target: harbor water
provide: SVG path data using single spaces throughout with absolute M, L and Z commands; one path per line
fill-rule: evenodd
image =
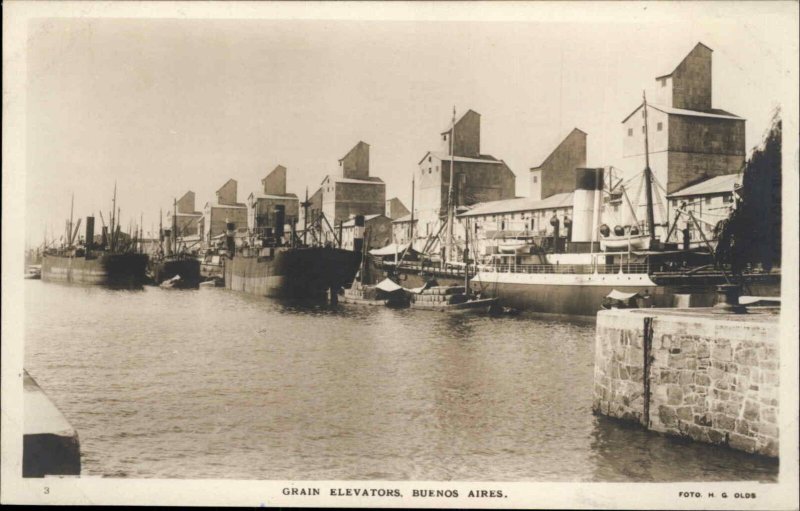
M 218 289 L 121 291 L 29 281 L 25 285 L 25 366 L 80 434 L 83 475 L 140 478 L 207 478 L 323 480 L 663 481 L 777 480 L 778 464 L 724 448 L 678 441 L 591 414 L 594 335 L 594 320 L 569 321 L 525 316 L 495 318 L 360 306 L 287 303 Z

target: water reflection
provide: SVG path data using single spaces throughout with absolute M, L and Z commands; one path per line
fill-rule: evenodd
M 590 446 L 594 468 L 594 480 L 605 481 L 725 481 L 741 479 L 742 470 L 752 474 L 752 479 L 767 482 L 777 482 L 778 462 L 770 459 L 752 456 L 722 447 L 697 443 L 687 440 L 664 436 L 646 431 L 642 427 L 597 415 L 594 421 Z M 685 462 L 692 459 L 692 463 Z
M 595 417 L 591 412 L 594 327 L 590 320 L 567 321 L 524 315 L 498 318 L 316 302 L 276 301 L 213 288 L 176 293 L 154 287 L 131 293 L 26 281 L 26 366 L 82 436 L 84 473 L 101 476 L 326 480 L 341 479 L 564 481 L 653 481 L 775 478 L 777 466 L 725 449 L 679 443 Z

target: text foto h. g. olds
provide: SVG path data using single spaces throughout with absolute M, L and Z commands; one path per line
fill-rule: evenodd
M 400 489 L 392 488 L 329 488 L 329 495 L 335 497 L 398 497 L 402 498 L 403 494 Z M 412 489 L 410 496 L 416 498 L 458 498 L 460 495 L 457 489 L 436 490 L 426 489 Z M 312 487 L 308 488 L 284 487 L 281 491 L 284 496 L 321 496 L 321 488 Z M 501 490 L 472 489 L 466 493 L 466 497 L 471 498 L 505 498 L 508 496 Z

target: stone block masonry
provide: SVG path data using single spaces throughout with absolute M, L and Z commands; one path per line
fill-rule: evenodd
M 593 410 L 597 413 L 628 421 L 636 422 L 653 431 L 777 458 L 779 450 L 779 338 L 778 315 L 775 309 L 758 308 L 745 315 L 714 315 L 707 309 L 640 309 L 603 311 L 598 314 L 595 353 Z

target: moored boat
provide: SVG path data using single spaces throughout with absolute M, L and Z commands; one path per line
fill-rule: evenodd
M 201 280 L 201 265 L 199 260 L 193 255 L 186 252 L 184 247 L 179 250 L 177 235 L 177 201 L 174 200 L 171 229 L 163 230 L 159 219 L 159 244 L 156 255 L 150 260 L 149 273 L 154 283 L 158 285 L 170 281 L 168 287 L 182 289 L 197 288 Z
M 24 275 L 24 279 L 29 280 L 36 280 L 41 279 L 41 265 L 31 265 L 26 268 Z
M 263 296 L 293 298 L 319 298 L 330 292 L 333 299 L 338 298 L 338 291 L 352 282 L 360 263 L 361 252 L 326 246 L 310 247 L 293 245 L 294 239 L 289 244 L 283 240 L 284 224 L 284 208 L 280 205 L 275 207 L 275 228 L 270 236 L 254 239 L 252 245 L 236 250 L 233 237 L 234 226 L 229 223 L 227 236 L 228 252 L 233 256 L 223 259 L 225 287 L 232 290 Z
M 393 281 L 387 278 L 375 285 L 365 285 L 356 279 L 349 288 L 345 288 L 341 300 L 342 303 L 361 305 L 373 305 L 382 306 L 399 307 L 408 305 L 408 300 L 404 289 Z
M 442 312 L 489 312 L 498 305 L 498 299 L 493 297 L 485 298 L 474 296 L 463 286 L 432 286 L 408 291 L 410 291 L 410 300 L 409 307 L 412 309 Z
M 116 209 L 116 185 L 113 202 L 109 229 L 104 224 L 99 242 L 94 237 L 94 216 L 86 216 L 85 239 L 79 240 L 77 235 L 82 218 L 73 226 L 71 212 L 62 247 L 45 249 L 42 256 L 41 275 L 42 281 L 49 281 L 128 288 L 140 287 L 145 281 L 148 255 L 141 252 L 140 237 L 138 233 L 133 235 L 122 232 L 119 223 L 119 213 Z

